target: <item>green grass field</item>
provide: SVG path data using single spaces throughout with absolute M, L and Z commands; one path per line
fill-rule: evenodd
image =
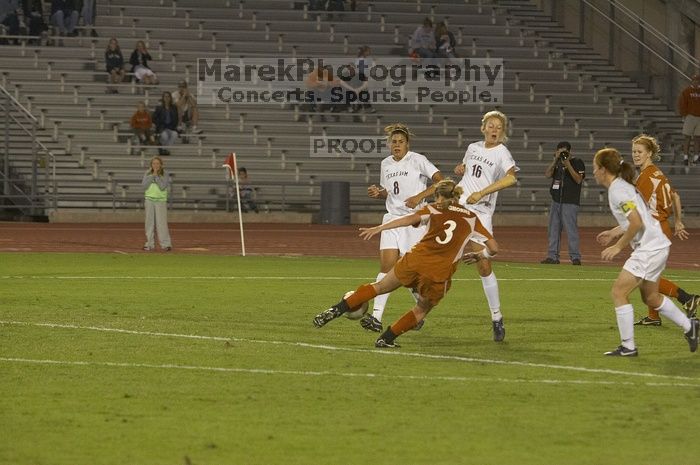
M 349 290 L 377 275 L 377 260 L 166 255 L 3 254 L 0 263 L 0 464 L 195 464 L 699 464 L 696 407 L 700 398 L 700 353 L 690 354 L 680 329 L 668 322 L 659 328 L 637 328 L 636 336 L 641 355 L 636 359 L 612 359 L 601 356 L 620 341 L 608 292 L 619 268 L 554 266 L 496 263 L 507 332 L 506 343 L 493 343 L 485 298 L 474 267 L 463 266 L 456 275 L 452 290 L 428 318 L 424 329 L 401 336 L 402 349 L 385 351 L 373 349 L 375 334 L 344 318 L 316 330 L 310 319 Z M 412 306 L 408 291 L 398 290 L 390 299 L 384 322 L 390 323 Z M 667 274 L 689 291 L 700 289 L 698 273 L 670 269 Z M 633 300 L 638 317 L 645 313 L 637 294 Z

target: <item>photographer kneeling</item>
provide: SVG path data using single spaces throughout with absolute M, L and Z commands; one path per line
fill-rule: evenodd
M 571 146 L 569 142 L 563 141 L 557 145 L 553 161 L 546 169 L 545 176 L 552 179 L 550 190 L 552 200 L 549 217 L 548 242 L 548 253 L 546 258 L 540 262 L 546 264 L 559 264 L 560 241 L 562 229 L 566 230 L 568 241 L 568 251 L 573 265 L 581 265 L 581 257 L 579 247 L 579 234 L 577 224 L 577 218 L 580 202 L 581 184 L 585 176 L 585 166 L 582 160 L 571 156 Z

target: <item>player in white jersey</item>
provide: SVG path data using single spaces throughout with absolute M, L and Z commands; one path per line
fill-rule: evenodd
M 612 288 L 612 294 L 621 344 L 615 349 L 604 354 L 610 356 L 637 356 L 638 352 L 634 339 L 634 316 L 633 307 L 629 301 L 629 294 L 638 287 L 643 301 L 683 329 L 691 352 L 696 352 L 698 345 L 700 322 L 695 318 L 689 318 L 669 299 L 658 292 L 659 280 L 669 254 L 671 242 L 663 232 L 659 222 L 653 217 L 643 199 L 631 183 L 634 176 L 634 167 L 629 163 L 624 162 L 616 149 L 606 148 L 595 153 L 593 173 L 597 183 L 608 189 L 609 206 L 618 223 L 617 227 L 598 234 L 597 241 L 604 246 L 608 246 L 600 253 L 603 260 L 610 261 L 616 256 L 629 244 L 634 250 L 625 263 Z
M 434 184 L 443 179 L 441 172 L 423 155 L 409 150 L 411 133 L 407 126 L 397 123 L 385 128 L 391 155 L 382 160 L 380 186 L 372 185 L 368 187 L 368 195 L 372 198 L 385 199 L 387 212 L 383 218 L 382 224 L 416 211 L 416 207 L 421 206 L 425 199 L 433 194 L 435 184 L 428 189 L 427 184 L 430 179 Z M 382 231 L 380 241 L 380 272 L 377 276 L 377 283 L 390 271 L 399 258 L 420 241 L 426 231 L 426 225 L 417 227 L 409 226 Z M 370 331 L 383 332 L 381 321 L 389 294 L 383 294 L 374 297 L 373 312 L 364 316 L 360 321 L 362 327 Z
M 459 203 L 474 212 L 487 230 L 493 235 L 492 218 L 496 206 L 497 192 L 513 185 L 517 182 L 515 173 L 518 169 L 512 156 L 504 144 L 506 140 L 507 116 L 498 111 L 492 111 L 485 114 L 482 119 L 481 131 L 484 135 L 484 140 L 470 144 L 466 152 L 462 163 L 455 168 L 455 174 L 463 176 L 459 184 L 463 189 L 464 193 Z M 497 279 L 492 269 L 490 260 L 484 259 L 476 263 L 491 314 L 494 340 L 500 342 L 506 337 L 500 305 L 500 299 Z M 486 238 L 480 235 L 474 235 L 470 241 L 469 246 L 473 252 L 479 252 L 484 249 Z

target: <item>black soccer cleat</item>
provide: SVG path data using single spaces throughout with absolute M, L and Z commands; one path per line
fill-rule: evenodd
M 505 330 L 503 322 L 503 321 L 502 317 L 500 320 L 492 322 L 493 326 L 493 340 L 497 342 L 500 342 L 504 340 L 505 336 Z
M 686 311 L 688 318 L 695 318 L 697 314 L 697 308 L 700 303 L 700 295 L 692 295 L 690 299 L 684 304 L 684 308 Z
M 629 349 L 621 345 L 614 350 L 603 353 L 605 354 L 603 355 L 610 356 L 633 357 L 638 356 L 638 349 Z
M 336 306 L 333 306 L 328 309 L 320 313 L 313 318 L 313 324 L 319 328 L 323 326 L 332 320 L 337 318 L 344 314 L 342 310 Z
M 389 342 L 382 338 L 380 338 L 375 341 L 375 347 L 378 348 L 398 348 L 401 346 L 398 344 L 394 341 Z
M 360 324 L 364 329 L 369 331 L 381 333 L 383 329 L 381 321 L 377 319 L 371 314 L 367 314 L 360 320 Z
M 633 324 L 636 326 L 661 326 L 662 324 L 661 320 L 659 319 L 653 319 L 647 316 L 646 316 Z
M 686 340 L 688 341 L 690 352 L 696 352 L 700 336 L 700 321 L 694 317 L 690 319 L 691 326 L 690 330 L 685 333 Z

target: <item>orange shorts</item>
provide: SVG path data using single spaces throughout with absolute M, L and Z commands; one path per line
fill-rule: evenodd
M 414 289 L 434 307 L 437 305 L 451 287 L 451 277 L 444 281 L 434 281 L 421 273 L 420 268 L 412 263 L 411 256 L 408 254 L 400 258 L 394 266 L 394 273 L 403 286 Z

